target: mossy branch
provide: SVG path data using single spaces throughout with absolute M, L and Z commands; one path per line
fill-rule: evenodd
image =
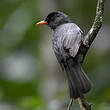
M 96 37 L 102 25 L 103 19 L 104 10 L 104 6 L 105 0 L 98 0 L 96 12 L 96 14 L 93 24 L 91 28 L 87 34 L 84 38 L 83 42 L 80 48 L 80 53 L 79 53 L 82 57 L 83 55 L 82 64 L 87 53 L 89 48 Z M 83 110 L 92 110 L 92 105 L 88 103 L 84 97 L 80 97 L 82 98 L 78 98 L 78 101 L 80 105 L 80 108 Z
M 91 108 L 92 104 L 89 104 L 84 97 L 82 98 L 78 98 L 78 101 L 81 109 L 84 110 L 91 110 Z
M 97 6 L 96 9 L 96 14 L 93 24 L 91 28 L 88 32 L 87 35 L 84 36 L 84 39 L 82 44 L 80 48 L 80 55 L 84 58 L 80 61 L 83 63 L 85 57 L 89 49 L 89 48 L 96 37 L 102 25 L 104 12 L 104 6 L 105 0 L 98 0 Z
M 105 0 L 98 0 L 96 12 L 96 14 L 93 24 L 91 28 L 87 34 L 84 38 L 83 44 L 88 45 L 86 46 L 90 46 L 97 35 L 102 25 L 103 20 L 104 8 L 104 4 Z

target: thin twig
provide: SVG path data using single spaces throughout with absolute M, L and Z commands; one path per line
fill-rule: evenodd
M 70 110 L 73 102 L 73 99 L 71 97 L 67 110 Z

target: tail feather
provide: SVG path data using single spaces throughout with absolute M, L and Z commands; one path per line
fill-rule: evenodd
M 73 61 L 73 59 L 69 59 L 66 63 L 65 70 L 67 74 L 69 88 L 70 90 L 70 97 L 75 99 L 82 96 L 82 94 L 86 93 L 90 91 L 92 86 L 91 87 L 91 83 L 87 76 L 83 70 L 81 64 L 77 63 L 74 64 Z

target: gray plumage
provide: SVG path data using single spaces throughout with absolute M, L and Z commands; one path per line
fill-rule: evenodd
M 82 41 L 82 33 L 79 27 L 73 23 L 67 23 L 65 24 L 64 24 L 58 27 L 54 30 L 53 39 L 53 46 L 54 52 L 60 54 L 64 55 L 64 57 L 66 57 L 65 54 L 67 55 L 67 52 L 64 51 L 67 50 L 69 51 L 69 55 L 73 57 L 75 57 L 78 51 Z M 55 50 L 55 48 L 57 45 L 57 50 Z M 59 52 L 58 50 L 59 48 Z
M 91 87 L 91 83 L 85 73 L 82 68 L 81 61 L 78 59 L 80 59 L 80 55 L 79 54 L 80 48 L 82 41 L 82 32 L 78 26 L 76 24 L 72 23 L 71 22 L 71 21 L 67 15 L 61 12 L 52 12 L 46 17 L 45 21 L 49 23 L 47 24 L 53 31 L 53 37 L 52 39 L 53 49 L 59 63 L 60 63 L 62 70 L 64 70 L 66 72 L 69 88 L 70 93 L 70 97 L 75 99 L 82 96 L 85 93 L 89 92 L 92 86 Z
M 91 86 L 90 82 L 87 77 L 83 70 L 82 69 L 80 62 L 78 62 L 78 58 L 76 58 L 78 53 L 78 51 L 82 41 L 82 32 L 78 26 L 76 24 L 72 23 L 67 23 L 65 24 L 64 24 L 58 27 L 54 30 L 52 42 L 53 46 L 53 49 L 58 60 L 58 61 L 60 64 L 62 68 L 66 73 L 68 80 L 69 87 L 70 91 L 70 97 L 73 98 L 77 98 L 83 95 L 83 93 L 84 93 L 88 92 L 91 88 Z

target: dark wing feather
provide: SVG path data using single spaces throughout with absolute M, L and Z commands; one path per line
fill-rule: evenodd
M 63 58 L 60 53 L 61 48 L 60 50 L 59 46 L 60 44 L 61 46 L 61 43 L 58 43 L 58 40 L 59 36 L 55 36 L 54 34 L 54 39 L 52 41 L 53 44 L 52 47 L 54 51 L 56 57 L 63 71 L 64 71 Z M 59 44 L 59 45 L 58 45 L 58 44 Z
M 55 31 L 53 35 L 52 44 L 53 42 L 53 49 L 57 58 L 57 59 L 61 66 L 64 71 L 64 64 L 68 56 L 68 55 L 74 57 L 76 56 L 78 51 L 81 44 L 82 38 L 82 33 L 79 27 L 73 23 L 69 23 L 71 24 L 65 24 L 61 26 L 57 29 Z
M 69 33 L 68 32 L 68 36 L 67 34 L 63 41 L 63 46 L 65 50 L 67 49 L 68 50 L 69 48 L 69 52 L 70 56 L 75 57 L 77 54 L 82 41 L 82 34 L 80 30 L 76 30 L 75 32 Z M 74 31 L 74 30 L 73 29 L 73 31 Z

